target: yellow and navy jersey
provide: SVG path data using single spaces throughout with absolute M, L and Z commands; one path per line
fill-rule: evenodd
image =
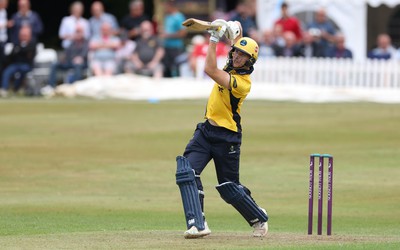
M 241 106 L 244 100 L 250 91 L 251 87 L 251 80 L 249 74 L 241 74 L 233 70 L 229 72 L 230 76 L 230 90 L 216 83 L 214 85 L 208 100 L 206 111 L 205 118 L 213 120 L 219 126 L 224 127 L 235 132 L 241 132 L 241 119 L 240 114 Z

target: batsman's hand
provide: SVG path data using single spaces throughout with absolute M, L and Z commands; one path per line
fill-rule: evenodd
M 228 39 L 232 41 L 233 40 L 237 38 L 241 33 L 241 27 L 239 22 L 235 21 L 230 21 L 228 22 L 227 23 L 227 27 L 225 35 L 227 38 Z
M 221 37 L 223 37 L 225 33 L 227 28 L 228 22 L 222 19 L 216 19 L 210 24 L 214 25 L 219 26 L 221 27 L 217 30 L 211 30 L 207 31 L 211 34 L 210 40 L 211 42 L 218 43 Z

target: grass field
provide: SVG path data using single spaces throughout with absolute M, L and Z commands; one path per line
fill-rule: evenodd
M 251 229 L 235 210 L 221 200 L 215 188 L 216 180 L 212 162 L 203 174 L 206 197 L 207 219 L 213 233 L 209 237 L 198 240 L 185 240 L 182 236 L 185 226 L 179 192 L 175 182 L 175 156 L 181 154 L 192 134 L 196 123 L 202 120 L 206 101 L 170 101 L 157 104 L 109 100 L 104 101 L 55 99 L 51 100 L 17 98 L 0 101 L 0 249 L 339 249 L 400 249 L 400 105 L 375 104 L 371 103 L 315 104 L 257 101 L 247 101 L 242 111 L 244 133 L 241 162 L 241 181 L 250 188 L 259 204 L 268 209 L 270 232 L 268 238 L 256 239 L 251 237 Z M 334 179 L 333 236 L 307 236 L 308 155 L 317 152 L 335 155 Z

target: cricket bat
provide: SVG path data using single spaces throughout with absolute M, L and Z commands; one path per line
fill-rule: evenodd
M 220 29 L 220 26 L 216 25 L 211 25 L 211 22 L 201 20 L 193 18 L 190 18 L 186 20 L 181 24 L 184 26 L 189 30 L 194 31 L 201 31 L 216 30 Z

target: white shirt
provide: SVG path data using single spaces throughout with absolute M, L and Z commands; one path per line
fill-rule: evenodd
M 84 34 L 86 39 L 89 39 L 90 35 L 90 28 L 89 23 L 86 19 L 82 17 L 78 19 L 74 16 L 67 16 L 62 19 L 62 21 L 59 30 L 59 37 L 61 38 L 67 35 L 71 35 L 75 34 L 76 29 L 77 25 L 81 26 L 84 30 Z M 63 39 L 62 43 L 62 47 L 65 48 L 69 47 L 72 41 L 68 39 Z
M 117 50 L 116 51 L 116 59 L 119 61 L 121 61 L 125 59 L 129 59 L 129 58 L 133 53 L 136 47 L 136 43 L 133 41 L 128 39 L 125 43 L 123 47 L 121 47 Z
M 5 9 L 1 9 L 0 12 L 0 42 L 7 42 L 8 37 L 7 36 L 7 13 Z

